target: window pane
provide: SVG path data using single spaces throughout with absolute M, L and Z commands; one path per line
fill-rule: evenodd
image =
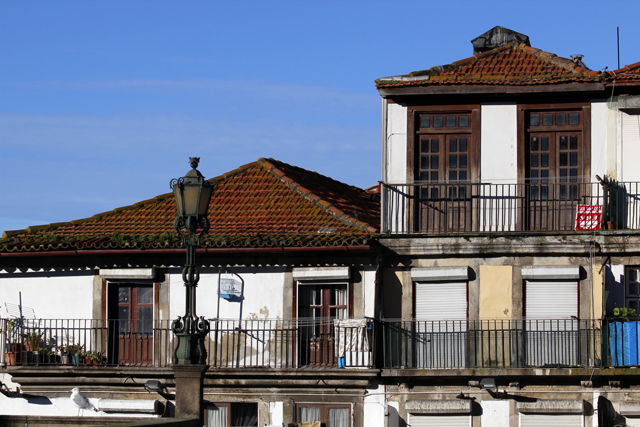
M 465 154 L 461 154 L 459 157 L 459 168 L 467 168 L 467 155 Z
M 421 156 L 421 169 L 428 169 L 429 167 L 429 156 L 423 156 L 425 155 Z
M 438 128 L 444 127 L 443 126 L 443 117 L 441 116 L 434 116 L 433 119 L 433 127 Z
M 537 167 L 539 166 L 538 157 L 539 159 L 539 154 L 532 154 L 531 157 L 531 167 Z
M 560 149 L 562 150 L 566 150 L 568 147 L 568 140 L 566 135 L 562 135 L 564 136 L 560 136 Z
M 547 200 L 548 198 L 548 187 L 544 186 L 541 186 L 540 189 L 540 196 L 541 200 Z
M 570 153 L 570 166 L 577 166 L 578 164 L 577 152 L 574 152 Z
M 531 151 L 537 151 L 539 150 L 538 141 L 539 141 L 538 137 L 532 137 L 531 140 Z
M 577 150 L 578 148 L 578 138 L 576 135 L 572 135 L 571 137 L 570 135 L 570 149 L 573 150 Z
M 568 173 L 567 169 L 560 169 L 560 182 L 567 182 L 567 175 L 568 177 L 567 171 Z
M 541 137 L 541 141 L 540 148 L 541 151 L 548 151 L 549 149 L 549 138 L 547 137 Z
M 138 334 L 151 334 L 152 330 L 153 314 L 153 308 L 149 306 L 138 306 Z
M 228 427 L 228 418 L 227 407 L 223 406 L 207 405 L 206 408 L 207 423 L 207 427 Z
M 153 288 L 151 287 L 139 287 L 138 290 L 138 303 L 141 304 L 152 304 L 153 302 Z
M 299 413 L 299 418 L 298 422 L 308 422 L 321 421 L 320 414 L 320 407 L 301 407 Z
M 552 126 L 553 124 L 553 114 L 551 113 L 544 113 L 542 118 L 542 122 L 543 126 Z
M 129 294 L 130 288 L 126 287 L 120 287 L 118 291 L 118 302 L 121 303 L 128 303 L 130 298 Z
M 540 115 L 537 113 L 531 113 L 530 116 L 530 126 L 540 126 Z
M 578 199 L 578 190 L 576 185 L 571 185 L 570 188 L 570 198 L 574 200 Z
M 457 160 L 458 156 L 454 154 L 453 154 L 449 156 L 449 167 L 452 168 L 457 168 Z
M 231 403 L 231 426 L 258 426 L 258 403 L 239 403 Z
M 467 172 L 465 171 L 459 171 L 459 182 L 466 182 L 467 178 Z
M 566 185 L 563 185 L 559 186 L 559 190 L 560 196 L 559 194 L 560 199 L 566 199 L 567 197 L 567 190 Z
M 429 151 L 429 139 L 421 139 L 421 153 L 428 153 Z
M 574 113 L 569 113 L 569 125 L 579 125 L 580 123 L 580 114 L 576 112 Z
M 439 165 L 439 156 L 437 155 L 432 155 L 431 158 L 431 169 L 438 169 Z
M 469 116 L 465 115 L 458 117 L 458 126 L 461 127 L 468 127 L 469 125 Z
M 128 333 L 129 329 L 128 321 L 129 317 L 129 307 L 127 306 L 119 306 L 118 309 L 118 315 L 120 323 L 120 325 L 119 330 L 121 334 L 125 334 Z
M 467 150 L 467 138 L 460 138 L 460 142 L 459 151 L 462 152 L 466 152 Z
M 562 126 L 566 125 L 566 113 L 556 113 L 555 116 L 556 126 Z
M 535 186 L 531 187 L 531 195 L 530 193 L 531 200 L 539 200 L 539 187 Z
M 464 187 L 459 187 L 458 189 L 458 193 L 459 199 L 464 199 L 466 196 L 466 188 Z
M 438 172 L 431 172 L 431 182 L 438 182 L 439 178 L 438 180 Z
M 458 151 L 457 146 L 457 138 L 450 138 L 450 152 L 456 152 Z
M 328 408 L 328 420 L 327 427 L 349 427 L 349 408 Z
M 636 282 L 628 282 L 627 296 L 640 296 L 640 283 Z
M 423 128 L 429 128 L 431 125 L 431 117 L 427 116 L 421 116 L 420 119 L 420 127 Z
M 540 173 L 541 183 L 546 183 L 548 182 L 549 172 L 548 170 L 541 170 Z
M 537 183 L 538 181 L 538 176 L 539 178 L 538 171 L 536 170 L 532 170 L 531 173 L 531 182 L 533 183 Z
M 449 187 L 449 199 L 454 200 L 457 198 L 457 191 L 456 187 Z
M 549 154 L 547 153 L 542 153 L 541 156 L 541 167 L 549 167 Z
M 449 182 L 457 182 L 457 172 L 455 171 L 450 171 L 449 174 Z
M 567 166 L 568 164 L 568 155 L 565 151 L 564 153 L 560 153 L 559 158 L 560 167 L 561 166 Z
M 438 188 L 431 188 L 431 199 L 438 199 L 439 197 L 439 195 Z
M 446 116 L 446 127 L 456 127 L 456 117 L 454 116 Z
M 577 169 L 570 169 L 570 182 L 577 182 Z
M 438 153 L 439 151 L 439 140 L 437 139 L 432 139 L 431 142 L 431 152 L 434 153 Z

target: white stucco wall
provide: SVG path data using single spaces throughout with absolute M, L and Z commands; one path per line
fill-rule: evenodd
M 516 104 L 487 104 L 481 106 L 481 147 L 480 151 L 481 161 L 481 181 L 499 184 L 515 183 L 517 179 L 517 113 Z
M 227 319 L 239 319 L 241 315 L 243 320 L 250 319 L 274 319 L 283 317 L 284 270 L 280 268 L 267 269 L 263 268 L 233 268 L 232 272 L 238 274 L 244 282 L 244 299 L 240 302 L 220 299 L 220 318 Z M 208 318 L 215 318 L 217 309 L 218 273 L 215 269 L 200 269 L 200 280 L 196 291 L 197 299 L 196 315 Z M 181 270 L 173 269 L 169 273 L 170 291 L 170 318 L 174 319 L 178 316 L 184 314 L 185 306 L 185 290 L 181 275 Z
M 4 303 L 19 304 L 19 295 L 22 294 L 22 306 L 34 309 L 36 318 L 47 319 L 91 319 L 93 307 L 93 290 L 94 270 L 83 270 L 82 271 L 36 272 L 29 271 L 25 272 L 0 272 L 0 317 L 8 317 Z
M 608 162 L 608 142 L 610 139 L 614 149 L 616 142 L 616 123 L 615 116 L 611 121 L 609 109 L 606 102 L 602 101 L 591 102 L 591 174 L 590 181 L 595 182 L 595 175 L 602 177 L 606 174 L 609 169 L 616 164 L 615 157 L 611 163 Z
M 391 183 L 405 183 L 407 176 L 407 107 L 397 104 L 390 103 L 387 107 L 386 146 L 385 158 L 387 164 L 383 166 L 383 181 Z

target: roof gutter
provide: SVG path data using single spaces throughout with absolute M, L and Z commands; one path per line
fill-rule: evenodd
M 24 252 L 0 253 L 0 258 L 15 257 L 61 256 L 122 255 L 152 255 L 161 254 L 163 255 L 184 254 L 186 249 L 122 249 L 118 250 L 80 250 L 58 251 Z M 263 248 L 198 248 L 196 253 L 207 254 L 244 253 L 274 253 L 278 254 L 283 253 L 310 252 L 329 252 L 333 251 L 342 252 L 359 252 L 372 250 L 370 245 L 364 245 L 360 246 L 340 246 L 318 247 L 285 247 Z

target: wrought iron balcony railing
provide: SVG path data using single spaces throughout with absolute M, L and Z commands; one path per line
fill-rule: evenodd
M 568 367 L 589 366 L 601 366 L 601 320 L 585 320 L 563 319 L 561 320 L 486 320 L 470 321 L 466 320 L 426 321 L 382 321 L 381 342 L 384 368 L 450 369 L 483 368 Z
M 598 230 L 610 227 L 621 229 L 640 229 L 640 183 L 617 183 L 610 180 L 602 183 L 577 183 L 555 182 L 515 184 L 465 183 L 450 184 L 446 183 L 382 184 L 382 232 L 386 234 L 402 234 L 419 233 L 432 234 L 544 231 Z M 578 225 L 577 214 L 580 205 L 582 223 Z
M 281 368 L 315 367 L 360 368 L 373 367 L 374 329 L 372 319 L 354 319 L 234 320 L 212 319 L 210 332 L 206 344 L 209 365 L 216 368 L 244 368 L 248 367 Z M 75 319 L 0 319 L 0 328 L 2 332 L 0 361 L 7 365 L 47 366 L 52 365 L 129 366 L 144 366 L 167 367 L 172 363 L 175 342 L 169 321 L 91 320 Z

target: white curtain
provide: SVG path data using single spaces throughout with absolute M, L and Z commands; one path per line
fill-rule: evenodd
M 320 421 L 320 407 L 300 407 L 300 418 L 299 422 L 304 423 L 302 422 L 307 422 Z
M 349 409 L 345 408 L 328 408 L 328 420 L 327 427 L 349 427 Z
M 228 418 L 227 407 L 221 406 L 216 406 L 210 405 L 206 407 L 207 423 L 205 427 L 228 427 Z

